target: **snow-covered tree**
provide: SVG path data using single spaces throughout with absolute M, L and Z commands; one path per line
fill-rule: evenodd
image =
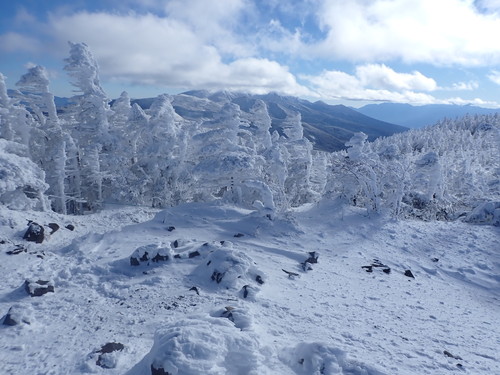
M 73 98 L 75 104 L 75 122 L 73 135 L 78 141 L 82 188 L 82 194 L 88 210 L 92 211 L 100 208 L 103 198 L 103 178 L 104 172 L 101 167 L 103 156 L 110 144 L 108 117 L 111 113 L 106 95 L 100 85 L 98 65 L 88 47 L 85 43 L 70 43 L 70 56 L 66 60 L 65 69 L 73 79 L 72 83 L 81 94 Z
M 30 145 L 31 149 L 31 155 L 34 161 L 38 162 L 39 166 L 45 170 L 46 180 L 49 186 L 47 193 L 52 203 L 52 207 L 56 212 L 65 213 L 67 212 L 66 206 L 67 200 L 65 189 L 67 175 L 66 170 L 67 157 L 66 142 L 71 135 L 63 133 L 57 113 L 53 95 L 49 91 L 49 80 L 45 69 L 39 65 L 29 69 L 28 73 L 22 76 L 17 84 L 23 96 L 24 100 L 33 113 L 39 125 L 37 129 L 36 137 L 31 137 L 32 141 Z

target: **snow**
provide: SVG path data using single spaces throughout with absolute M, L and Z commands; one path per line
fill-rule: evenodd
M 381 215 L 366 216 L 366 210 L 325 200 L 268 219 L 263 209 L 253 210 L 215 203 L 190 203 L 160 211 L 144 207 L 108 207 L 101 212 L 83 216 L 64 216 L 52 212 L 14 211 L 0 205 L 0 317 L 11 310 L 23 321 L 16 326 L 0 325 L 0 360 L 3 374 L 111 374 L 142 375 L 151 373 L 151 367 L 162 368 L 170 374 L 375 374 L 500 374 L 498 351 L 500 332 L 500 282 L 499 227 L 455 221 L 449 222 L 398 221 Z M 23 241 L 29 219 L 43 225 L 58 223 L 61 228 L 40 244 Z M 168 261 L 131 266 L 131 254 L 153 248 L 170 257 Z M 55 292 L 31 298 L 23 287 L 26 280 L 51 280 Z M 319 254 L 318 263 L 312 264 L 312 270 L 305 272 L 301 265 L 313 250 Z M 99 354 L 105 343 L 122 343 L 123 350 Z M 390 274 L 375 266 L 370 273 L 362 267 L 373 264 L 375 259 L 391 270 Z M 6 254 L 20 243 L 27 251 L 14 255 Z M 219 283 L 211 278 L 215 270 L 224 275 Z M 415 278 L 404 276 L 405 270 L 411 270 Z M 300 275 L 290 278 L 282 269 Z M 74 224 L 73 232 L 64 226 Z M 188 256 L 197 250 L 200 256 Z

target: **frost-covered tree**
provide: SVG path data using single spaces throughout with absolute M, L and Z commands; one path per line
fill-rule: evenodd
M 25 146 L 15 142 L 0 138 L 0 204 L 12 209 L 21 210 L 33 209 L 46 210 L 48 205 L 44 192 L 48 187 L 44 180 L 44 172 L 26 156 Z
M 201 124 L 198 132 L 192 138 L 187 162 L 192 164 L 191 172 L 193 177 L 193 188 L 198 191 L 195 198 L 204 200 L 216 196 L 232 197 L 236 201 L 240 200 L 239 193 L 235 186 L 240 184 L 244 180 L 254 177 L 256 169 L 255 160 L 255 154 L 252 149 L 242 142 L 240 136 L 241 115 L 239 106 L 229 102 L 222 109 L 218 117 L 212 120 L 205 121 Z
M 73 135 L 78 142 L 82 189 L 82 194 L 88 210 L 92 211 L 100 208 L 103 198 L 103 178 L 104 172 L 101 167 L 103 159 L 111 142 L 109 136 L 109 128 L 108 117 L 111 113 L 106 95 L 100 85 L 99 76 L 99 67 L 88 47 L 85 43 L 70 43 L 70 56 L 65 60 L 66 64 L 64 68 L 73 79 L 72 83 L 81 94 L 72 98 L 76 104 L 74 117 L 75 121 Z
M 303 137 L 303 129 L 300 112 L 288 114 L 282 125 L 284 135 L 277 140 L 282 146 L 281 155 L 283 157 L 286 167 L 286 177 L 284 183 L 284 191 L 288 201 L 291 206 L 299 206 L 303 204 L 312 202 L 316 199 L 311 184 L 312 161 L 313 159 L 312 155 L 313 147 L 310 141 Z
M 34 161 L 38 162 L 39 166 L 45 170 L 46 180 L 49 186 L 47 193 L 51 201 L 52 207 L 56 212 L 67 213 L 66 180 L 67 176 L 66 167 L 68 150 L 66 150 L 66 142 L 71 143 L 70 135 L 63 132 L 60 123 L 54 101 L 54 97 L 49 90 L 49 80 L 45 69 L 39 65 L 29 69 L 28 73 L 22 76 L 17 85 L 22 93 L 24 100 L 33 113 L 39 125 L 37 129 L 36 137 L 32 137 L 31 148 L 31 154 Z
M 33 118 L 27 110 L 22 104 L 19 99 L 16 101 L 8 96 L 5 81 L 5 77 L 0 72 L 0 137 L 7 140 L 16 142 L 26 146 L 27 155 L 29 155 L 29 146 L 33 124 Z

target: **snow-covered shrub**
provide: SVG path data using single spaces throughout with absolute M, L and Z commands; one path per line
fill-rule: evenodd
M 488 202 L 480 204 L 476 207 L 465 217 L 464 221 L 471 223 L 478 224 L 488 224 L 496 226 L 500 226 L 500 202 Z
M 0 138 L 0 203 L 12 209 L 20 210 L 33 209 L 45 210 L 47 206 L 47 199 L 43 194 L 49 186 L 44 182 L 45 174 L 38 166 L 25 156 L 26 151 L 24 147 L 17 143 L 8 141 Z

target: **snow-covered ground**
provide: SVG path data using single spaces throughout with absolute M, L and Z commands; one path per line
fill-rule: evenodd
M 489 375 L 500 374 L 500 228 L 453 222 L 397 221 L 377 216 L 367 217 L 364 210 L 327 201 L 270 220 L 260 212 L 214 204 L 187 204 L 161 211 L 138 207 L 107 209 L 98 214 L 72 217 L 51 213 L 11 211 L 0 206 L 0 317 L 9 312 L 20 324 L 0 326 L 0 374 L 79 374 L 83 373 L 145 375 L 156 369 L 156 374 L 351 374 L 395 374 L 399 375 L 468 373 Z M 40 244 L 22 240 L 29 219 L 42 224 L 57 223 L 61 228 Z M 54 292 L 31 298 L 25 290 L 25 280 L 45 280 L 54 285 Z M 147 250 L 148 256 L 136 266 L 130 265 L 132 253 L 141 258 Z M 26 247 L 26 252 L 8 255 L 19 243 Z M 119 350 L 104 354 L 107 342 L 124 345 L 107 345 Z M 152 262 L 155 252 L 170 259 Z M 317 263 L 300 264 L 317 256 Z M 404 275 L 409 269 L 415 278 Z M 64 226 L 74 224 L 73 232 Z

